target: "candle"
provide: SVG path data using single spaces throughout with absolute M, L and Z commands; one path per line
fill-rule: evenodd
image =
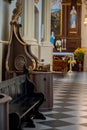
M 66 50 L 66 39 L 64 39 L 64 47 Z

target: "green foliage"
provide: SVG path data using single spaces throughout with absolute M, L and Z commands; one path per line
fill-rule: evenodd
M 86 51 L 82 48 L 78 48 L 74 51 L 75 59 L 79 61 L 83 61 L 85 52 Z

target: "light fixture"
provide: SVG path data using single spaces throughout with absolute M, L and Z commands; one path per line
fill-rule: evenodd
M 84 20 L 84 25 L 87 25 L 87 0 L 84 0 L 84 1 L 86 8 L 86 14 Z

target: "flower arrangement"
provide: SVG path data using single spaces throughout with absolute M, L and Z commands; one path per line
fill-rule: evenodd
M 77 48 L 74 52 L 75 58 L 77 61 L 83 61 L 85 52 L 85 49 L 81 48 Z
M 57 40 L 55 44 L 56 46 L 56 47 L 60 48 L 61 46 L 61 40 Z
M 55 44 L 55 45 L 58 51 L 58 49 L 59 49 L 61 53 L 62 45 L 61 40 L 57 40 Z

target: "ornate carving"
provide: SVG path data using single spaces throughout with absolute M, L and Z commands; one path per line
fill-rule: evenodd
M 11 27 L 10 38 L 8 42 L 9 43 L 8 46 L 8 50 L 6 60 L 6 69 L 7 73 L 13 72 L 13 73 L 15 72 L 16 74 L 21 72 L 22 74 L 23 70 L 23 66 L 26 65 L 26 67 L 30 69 L 31 70 L 37 70 L 39 62 L 38 58 L 35 58 L 37 57 L 33 55 L 31 51 L 30 45 L 23 40 L 21 35 L 20 33 L 20 29 L 21 25 L 18 23 L 18 19 L 22 12 L 22 5 L 21 0 L 17 0 L 15 10 L 14 8 L 11 22 Z
M 20 1 L 21 0 L 17 0 L 16 5 L 16 7 L 13 11 L 12 19 L 11 23 L 16 22 L 17 22 L 20 15 L 21 15 L 22 9 L 22 5 Z
M 27 65 L 27 60 L 25 56 L 23 55 L 18 55 L 15 59 L 15 63 L 14 64 L 16 69 L 20 71 L 24 70 L 23 69 L 23 66 L 26 65 Z
M 56 71 L 67 72 L 67 67 L 68 69 L 67 65 L 67 61 L 66 60 L 62 60 L 62 58 L 57 56 L 54 56 L 53 59 L 53 70 Z

